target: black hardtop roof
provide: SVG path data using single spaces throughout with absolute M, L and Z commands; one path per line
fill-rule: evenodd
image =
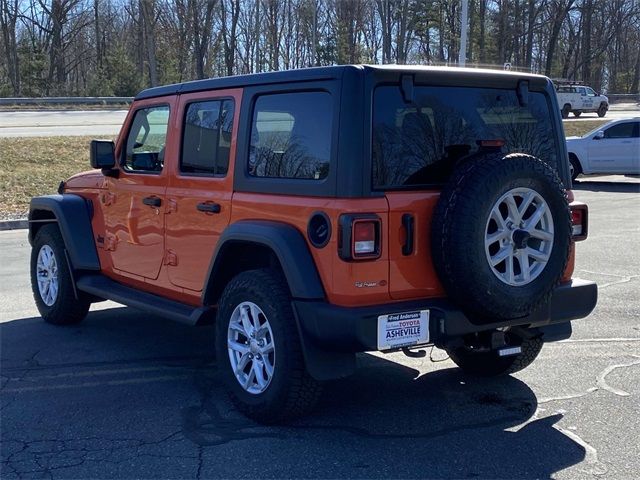
M 391 73 L 435 74 L 439 77 L 460 78 L 482 78 L 486 80 L 491 78 L 504 80 L 527 79 L 540 83 L 551 82 L 548 78 L 540 75 L 498 70 L 471 68 L 423 66 L 417 65 L 341 65 L 337 66 L 316 67 L 214 78 L 192 81 L 146 89 L 140 92 L 134 99 L 137 100 L 184 93 L 231 88 L 241 88 L 249 86 L 295 82 L 328 80 L 340 78 L 346 70 L 353 70 L 376 76 L 384 77 Z

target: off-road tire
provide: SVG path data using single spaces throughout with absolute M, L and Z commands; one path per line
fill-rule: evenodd
M 572 168 L 571 173 L 571 177 L 572 181 L 575 181 L 580 174 L 582 174 L 582 168 L 580 163 L 576 156 L 572 154 L 569 155 L 569 160 Z
M 576 110 L 572 112 L 575 117 L 577 118 L 581 116 L 582 112 L 581 110 Z
M 571 107 L 569 104 L 565 104 L 561 110 L 561 116 L 563 119 L 567 119 L 569 116 L 570 111 L 571 113 Z
M 484 376 L 494 376 L 515 373 L 529 366 L 537 357 L 541 350 L 543 345 L 543 341 L 541 336 L 523 340 L 521 345 L 522 351 L 520 354 L 504 357 L 500 357 L 496 351 L 475 352 L 464 347 L 461 347 L 447 351 L 452 361 L 466 373 L 473 375 Z
M 61 234 L 56 224 L 47 224 L 40 228 L 35 237 L 31 254 L 31 279 L 32 289 L 36 305 L 42 317 L 46 322 L 57 325 L 70 325 L 79 323 L 86 317 L 91 303 L 87 296 L 78 291 L 78 298 L 75 298 L 73 280 L 66 257 L 66 248 Z M 41 249 L 45 244 L 51 248 L 56 258 L 59 288 L 55 301 L 51 306 L 47 305 L 40 294 L 37 278 L 37 265 L 38 255 Z
M 541 304 L 548 302 L 553 290 L 559 282 L 567 264 L 569 253 L 571 229 L 570 213 L 565 189 L 554 169 L 539 159 L 525 154 L 486 154 L 470 159 L 458 167 L 441 193 L 432 221 L 431 238 L 432 256 L 437 273 L 449 297 L 477 323 L 487 323 L 526 316 Z M 501 196 L 512 189 L 521 187 L 534 190 L 546 201 L 553 220 L 554 235 L 547 263 L 535 279 L 524 285 L 510 285 L 500 280 L 491 269 L 485 253 L 485 231 L 491 209 Z
M 606 104 L 601 104 L 597 111 L 597 113 L 598 117 L 602 118 L 605 117 L 606 114 L 608 110 L 608 108 Z
M 243 272 L 232 279 L 223 292 L 219 302 L 219 308 L 216 323 L 216 352 L 219 368 L 230 397 L 237 409 L 256 422 L 263 424 L 274 424 L 285 423 L 308 413 L 315 407 L 322 391 L 322 385 L 310 376 L 306 369 L 297 326 L 292 308 L 289 290 L 281 274 L 273 269 L 260 269 Z M 227 346 L 228 328 L 232 313 L 239 304 L 248 301 L 255 303 L 265 314 L 273 330 L 275 349 L 274 374 L 266 390 L 258 394 L 252 394 L 243 389 L 233 373 Z

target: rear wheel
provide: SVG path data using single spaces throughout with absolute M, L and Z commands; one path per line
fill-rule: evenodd
M 574 112 L 573 110 L 573 115 L 577 118 L 578 116 L 579 118 L 582 113 L 582 111 L 580 110 L 575 110 Z
M 36 305 L 42 317 L 46 322 L 58 325 L 77 324 L 85 318 L 90 306 L 90 301 L 84 294 L 78 292 L 78 299 L 74 291 L 73 279 L 67 262 L 64 241 L 56 224 L 49 224 L 40 228 L 35 237 L 31 255 L 31 277 L 32 289 Z
M 217 360 L 231 399 L 240 411 L 257 422 L 267 424 L 281 423 L 306 414 L 315 406 L 321 392 L 321 385 L 308 374 L 305 363 L 287 286 L 281 275 L 272 268 L 243 272 L 230 281 L 220 298 L 216 329 L 216 344 Z
M 569 117 L 569 114 L 571 110 L 571 106 L 569 104 L 565 104 L 562 109 L 561 111 L 561 115 L 563 119 L 565 119 Z
M 482 376 L 494 376 L 514 373 L 527 367 L 536 359 L 542 348 L 543 344 L 542 338 L 538 337 L 528 339 L 524 339 L 520 345 L 521 351 L 519 354 L 501 357 L 496 350 L 491 350 L 477 351 L 466 346 L 453 349 L 447 351 L 452 361 L 465 372 L 470 374 Z
M 599 108 L 598 109 L 597 113 L 599 118 L 605 117 L 606 114 L 608 110 L 608 108 L 606 104 L 601 104 Z

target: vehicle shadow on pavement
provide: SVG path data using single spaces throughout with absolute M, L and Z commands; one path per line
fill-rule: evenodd
M 573 181 L 573 190 L 584 190 L 596 192 L 632 193 L 640 193 L 640 183 L 628 182 L 618 182 L 582 180 Z
M 2 477 L 96 478 L 170 477 L 175 478 L 249 477 L 362 478 L 543 478 L 585 460 L 585 449 L 553 426 L 561 417 L 560 413 L 538 419 L 536 395 L 518 378 L 477 379 L 465 376 L 449 362 L 437 364 L 394 356 L 394 360 L 411 362 L 417 369 L 369 354 L 359 356 L 359 370 L 353 377 L 329 383 L 315 413 L 286 427 L 266 427 L 253 423 L 237 413 L 222 390 L 214 365 L 212 327 L 188 327 L 159 319 L 125 307 L 92 312 L 81 326 L 53 327 L 36 318 L 11 321 L 0 325 L 2 392 Z

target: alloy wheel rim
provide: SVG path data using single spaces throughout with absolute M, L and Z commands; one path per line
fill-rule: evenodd
M 534 281 L 542 272 L 550 259 L 554 238 L 554 227 L 552 215 L 548 204 L 537 191 L 527 188 L 515 188 L 502 195 L 492 207 L 486 224 L 484 242 L 486 258 L 493 273 L 502 282 L 511 286 L 524 286 Z
M 228 353 L 232 370 L 236 379 L 242 388 L 249 393 L 257 395 L 264 392 L 268 387 L 273 377 L 275 365 L 275 346 L 273 332 L 266 316 L 260 307 L 251 302 L 241 302 L 233 311 L 229 322 L 227 339 Z
M 37 259 L 37 270 L 36 275 L 39 293 L 42 300 L 47 306 L 52 306 L 55 302 L 57 298 L 59 289 L 58 272 L 57 260 L 52 248 L 48 245 L 43 245 L 39 251 Z

